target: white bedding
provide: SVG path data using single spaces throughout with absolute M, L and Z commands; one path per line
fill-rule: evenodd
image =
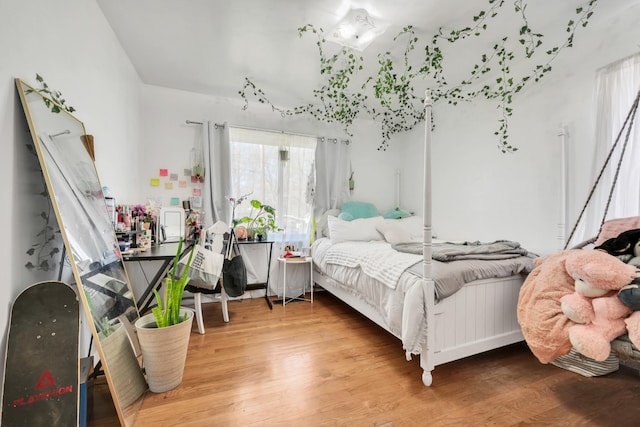
M 393 290 L 397 288 L 401 276 L 406 272 L 419 276 L 422 275 L 422 255 L 396 251 L 387 241 L 353 241 L 334 243 L 329 239 L 322 238 L 313 243 L 313 256 L 321 271 L 326 271 L 329 265 L 337 265 L 350 268 L 360 268 L 366 276 Z M 530 272 L 533 268 L 533 257 L 513 255 L 509 258 L 501 259 L 468 259 L 445 262 L 432 261 L 432 274 L 436 290 L 436 299 L 439 300 L 451 295 L 460 289 L 464 284 L 472 281 L 490 278 L 504 277 Z M 452 245 L 447 242 L 442 245 Z M 441 243 L 434 243 L 435 247 Z
M 312 256 L 317 269 L 327 276 L 335 280 L 342 289 L 357 297 L 377 311 L 384 320 L 389 331 L 402 340 L 404 349 L 409 353 L 418 354 L 424 343 L 420 341 L 426 336 L 425 293 L 422 278 L 422 256 L 394 251 L 386 241 L 358 242 L 344 242 L 333 244 L 328 238 L 322 238 L 315 241 L 312 247 Z M 476 280 L 495 277 L 506 277 L 530 271 L 533 267 L 532 259 L 527 257 L 518 257 L 511 260 L 484 261 L 472 260 L 445 263 L 434 261 L 432 270 L 436 287 L 443 298 L 452 294 L 466 283 Z M 468 268 L 461 269 L 462 264 Z
M 323 238 L 321 243 L 316 246 L 317 254 L 321 267 L 324 271 L 329 263 L 352 268 L 360 267 L 367 276 L 380 281 L 383 285 L 396 290 L 400 277 L 405 270 L 421 261 L 423 256 L 390 250 L 390 244 L 384 241 L 358 242 L 354 241 L 344 242 L 332 245 L 330 240 Z

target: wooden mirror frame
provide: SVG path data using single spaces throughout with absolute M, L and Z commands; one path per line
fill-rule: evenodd
M 64 242 L 65 249 L 77 288 L 108 384 L 121 425 L 126 426 L 132 425 L 148 387 L 141 368 L 139 346 L 133 325 L 139 317 L 134 295 L 123 262 L 112 221 L 109 216 L 93 157 L 93 137 L 86 134 L 84 124 L 64 109 L 57 111 L 51 108 L 56 103 L 45 94 L 17 78 L 16 84 L 52 204 Z

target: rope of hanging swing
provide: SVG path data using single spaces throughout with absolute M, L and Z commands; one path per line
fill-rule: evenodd
M 620 140 L 623 133 L 626 128 L 626 133 L 624 141 L 610 190 L 602 219 L 596 236 L 600 234 L 608 212 L 618 178 L 625 152 L 629 141 L 640 99 L 640 90 L 639 90 L 621 129 L 618 134 L 614 143 L 611 148 L 599 173 L 591 189 L 587 199 L 569 236 L 565 244 L 564 249 L 566 250 L 585 212 L 588 205 L 591 200 L 609 162 Z

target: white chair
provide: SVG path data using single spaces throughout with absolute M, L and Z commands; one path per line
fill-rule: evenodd
M 202 312 L 202 294 L 220 294 L 220 300 L 222 308 L 222 313 L 224 322 L 229 322 L 229 317 L 227 301 L 228 301 L 228 296 L 225 291 L 221 280 L 219 289 L 209 289 L 192 286 L 187 286 L 186 290 L 194 294 L 194 302 L 195 312 L 199 333 L 204 335 L 205 331 Z M 224 246 L 224 236 L 229 230 L 227 225 L 223 222 L 219 221 L 207 230 L 201 231 L 206 234 L 207 242 L 210 238 L 210 250 L 216 253 L 222 253 Z

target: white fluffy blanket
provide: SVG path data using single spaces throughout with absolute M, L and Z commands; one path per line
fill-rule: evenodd
M 344 242 L 334 245 L 327 251 L 326 256 L 321 258 L 323 263 L 330 264 L 335 264 L 352 268 L 359 267 L 369 276 L 380 281 L 392 289 L 396 288 L 399 278 L 405 270 L 422 261 L 422 256 L 413 254 L 398 252 L 390 249 L 390 245 L 383 241 L 374 241 L 370 242 Z

